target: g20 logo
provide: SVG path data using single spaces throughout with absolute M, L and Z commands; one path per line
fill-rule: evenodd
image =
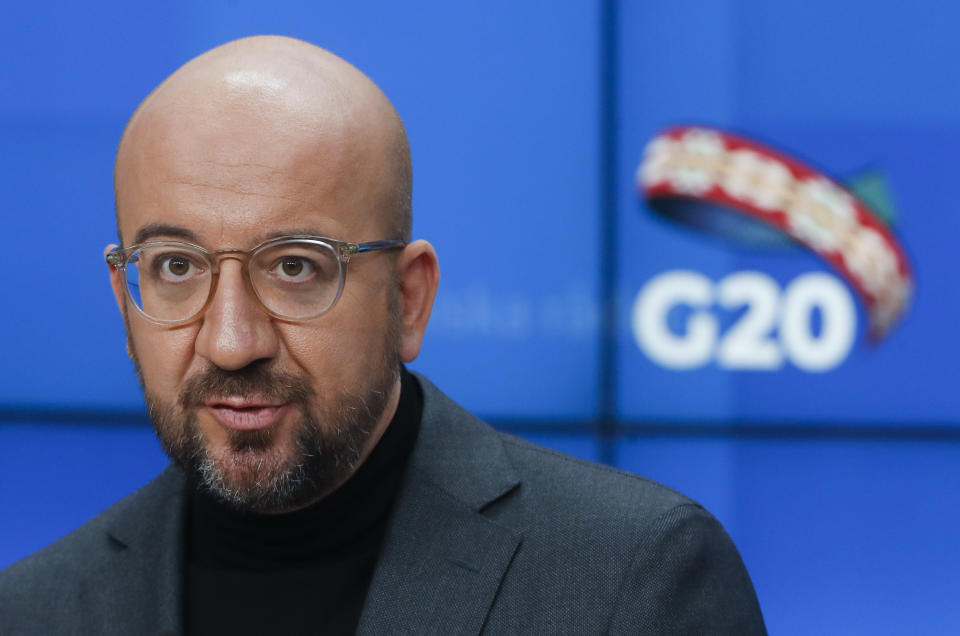
M 833 275 L 817 272 L 800 275 L 782 289 L 772 277 L 759 271 L 742 271 L 728 275 L 716 282 L 696 271 L 672 270 L 653 277 L 638 293 L 632 306 L 631 327 L 637 345 L 652 360 L 663 367 L 675 370 L 696 369 L 714 362 L 721 368 L 732 370 L 778 370 L 787 362 L 807 372 L 824 372 L 834 369 L 848 357 L 856 337 L 857 317 L 854 299 L 844 284 Z M 736 311 L 746 309 L 731 326 L 721 333 L 718 309 Z M 677 332 L 669 326 L 669 314 L 681 308 L 686 310 L 685 324 Z M 819 315 L 819 329 L 814 329 L 815 315 Z
M 650 140 L 637 173 L 637 187 L 651 210 L 678 223 L 749 243 L 790 243 L 804 247 L 830 264 L 840 277 L 824 273 L 803 273 L 782 288 L 771 276 L 759 271 L 740 271 L 715 281 L 696 271 L 676 270 L 656 274 L 637 294 L 631 310 L 631 328 L 638 347 L 654 362 L 671 370 L 696 369 L 712 363 L 726 370 L 776 370 L 788 363 L 807 372 L 824 372 L 835 368 L 848 358 L 857 334 L 857 314 L 852 289 L 864 303 L 872 339 L 879 342 L 903 314 L 912 296 L 913 276 L 900 245 L 884 220 L 847 188 L 801 162 L 744 137 L 709 128 L 688 126 L 669 129 Z M 721 330 L 721 312 L 744 310 L 732 325 Z M 677 316 L 682 314 L 684 325 L 675 325 Z

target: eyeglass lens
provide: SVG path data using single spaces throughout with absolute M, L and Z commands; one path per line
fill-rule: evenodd
M 251 285 L 265 307 L 274 314 L 295 319 L 312 317 L 325 311 L 338 297 L 340 282 L 340 266 L 334 246 L 321 241 L 310 240 L 286 242 L 267 246 L 256 251 L 250 261 L 248 267 Z M 213 279 L 212 265 L 204 253 L 181 245 L 153 245 L 142 247 L 129 256 L 126 267 L 126 280 L 130 296 L 144 314 L 159 321 L 176 321 L 188 319 L 202 310 L 208 299 Z

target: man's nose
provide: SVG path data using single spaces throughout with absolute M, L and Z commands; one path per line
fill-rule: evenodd
M 272 358 L 278 353 L 279 338 L 271 317 L 265 312 L 244 281 L 240 263 L 229 258 L 222 262 L 217 288 L 203 317 L 203 321 L 195 343 L 196 353 L 224 370 L 239 370 L 258 360 Z

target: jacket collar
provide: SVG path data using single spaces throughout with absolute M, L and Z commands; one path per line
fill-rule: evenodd
M 359 624 L 358 634 L 405 633 L 479 633 L 502 579 L 521 541 L 520 534 L 480 514 L 484 507 L 510 494 L 520 483 L 497 434 L 445 396 L 422 376 L 416 375 L 424 392 L 424 406 L 420 434 L 400 493 Z
M 485 424 L 451 400 L 420 374 L 414 373 L 423 390 L 424 402 L 421 429 L 410 463 L 409 472 L 418 474 L 441 490 L 476 512 L 513 490 L 519 483 L 519 479 L 504 449 L 500 437 Z

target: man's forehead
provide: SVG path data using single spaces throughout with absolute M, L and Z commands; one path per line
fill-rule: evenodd
M 123 241 L 128 244 L 160 237 L 183 238 L 212 249 L 252 246 L 277 234 L 308 234 L 355 241 L 371 232 L 381 216 L 375 190 L 361 174 L 354 178 L 341 166 L 316 170 L 312 181 L 289 175 L 286 170 L 265 170 L 252 177 L 250 171 L 227 168 L 200 176 L 185 174 L 168 178 L 160 169 L 152 170 L 149 164 L 131 173 L 117 192 L 117 215 Z
M 372 155 L 380 145 L 374 123 L 361 124 L 362 118 L 351 112 L 349 107 L 304 109 L 273 101 L 262 102 L 259 94 L 201 93 L 188 96 L 180 95 L 171 104 L 155 103 L 130 124 L 117 158 L 118 177 L 130 167 L 149 162 L 152 170 L 161 169 L 165 178 L 186 179 L 228 169 L 242 179 L 271 179 L 282 169 L 281 176 L 291 179 L 313 177 L 301 173 L 317 166 L 337 163 L 337 159 L 354 160 L 361 155 Z

